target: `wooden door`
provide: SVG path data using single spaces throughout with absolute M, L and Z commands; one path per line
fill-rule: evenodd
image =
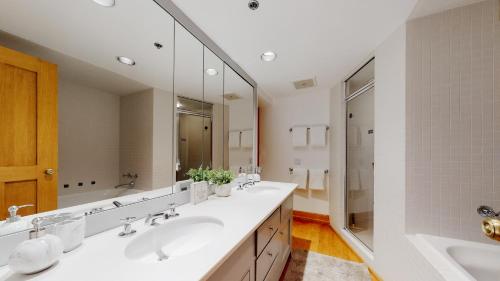
M 57 209 L 57 73 L 57 66 L 25 54 L 5 48 L 0 46 L 0 220 L 7 218 L 7 208 L 12 205 L 34 204 L 34 207 L 20 209 L 20 215 L 24 215 Z

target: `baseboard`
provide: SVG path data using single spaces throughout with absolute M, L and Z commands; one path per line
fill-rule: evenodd
M 301 211 L 293 210 L 293 217 L 296 219 L 315 222 L 324 224 L 328 224 L 330 223 L 328 215 L 313 213 Z

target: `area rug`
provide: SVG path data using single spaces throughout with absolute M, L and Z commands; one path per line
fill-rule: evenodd
M 285 275 L 284 281 L 345 281 L 371 281 L 371 279 L 367 266 L 361 263 L 353 262 L 321 254 L 299 249 L 294 249 L 292 252 L 292 256 Z

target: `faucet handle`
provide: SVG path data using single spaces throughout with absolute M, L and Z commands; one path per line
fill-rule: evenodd
M 179 216 L 179 212 L 178 214 L 175 209 L 176 207 L 176 206 L 175 202 L 168 204 L 169 208 L 169 212 L 166 216 L 166 218 L 174 217 Z
M 481 217 L 494 218 L 499 216 L 500 214 L 500 213 L 495 212 L 494 209 L 488 206 L 482 205 L 477 208 L 477 212 Z
M 124 222 L 124 230 L 118 234 L 120 237 L 124 237 L 132 235 L 137 232 L 135 231 L 137 230 L 132 229 L 132 222 L 137 218 L 135 217 L 127 217 L 120 220 Z

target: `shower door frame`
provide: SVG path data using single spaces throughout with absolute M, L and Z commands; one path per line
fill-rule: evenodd
M 348 148 L 348 143 L 347 139 L 348 135 L 348 120 L 349 116 L 348 107 L 348 103 L 354 99 L 362 95 L 367 93 L 371 90 L 375 88 L 375 80 L 373 79 L 369 80 L 365 85 L 351 94 L 347 95 L 348 88 L 347 85 L 348 81 L 368 64 L 376 59 L 373 57 L 346 79 L 344 81 L 344 86 L 343 90 L 344 94 L 345 122 L 345 159 L 344 164 L 345 168 L 344 179 L 344 229 L 358 241 L 368 250 L 373 253 L 373 249 L 371 248 L 353 232 L 350 230 L 349 224 L 348 195 L 349 197 L 347 182 Z M 372 212 L 374 213 L 374 207 Z M 372 221 L 373 226 L 374 228 L 374 224 Z M 375 92 L 372 94 L 375 95 Z M 373 200 L 374 203 L 374 197 Z M 372 238 L 373 241 L 373 235 Z

